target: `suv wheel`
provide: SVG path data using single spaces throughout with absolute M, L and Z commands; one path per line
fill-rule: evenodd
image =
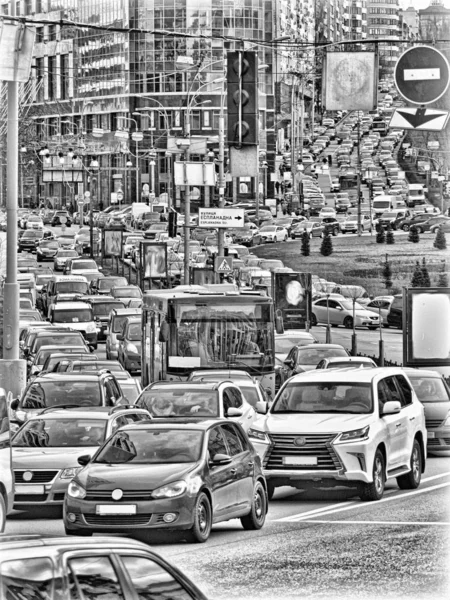
M 384 494 L 385 484 L 385 463 L 383 455 L 381 451 L 378 448 L 375 454 L 372 472 L 373 481 L 370 483 L 365 483 L 361 484 L 360 497 L 363 501 L 373 501 L 380 500 Z
M 408 224 L 403 224 L 402 226 L 402 230 L 405 231 L 409 231 L 410 228 Z
M 397 478 L 397 483 L 400 489 L 416 489 L 420 486 L 423 463 L 423 458 L 420 444 L 417 439 L 414 442 L 410 460 L 410 466 L 411 468 L 410 472 Z
M 193 542 L 202 543 L 206 542 L 210 534 L 212 525 L 212 511 L 210 502 L 207 496 L 202 491 L 199 495 L 196 501 L 194 509 L 194 524 L 190 532 L 190 536 Z

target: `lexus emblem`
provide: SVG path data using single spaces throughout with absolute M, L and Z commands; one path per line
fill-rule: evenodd
M 120 489 L 118 488 L 112 491 L 112 499 L 115 500 L 120 500 L 123 496 L 123 491 Z
M 294 445 L 298 447 L 301 447 L 306 445 L 306 438 L 304 437 L 298 437 L 294 439 Z
M 23 480 L 28 482 L 32 480 L 33 476 L 33 472 L 27 471 L 26 470 L 23 474 Z

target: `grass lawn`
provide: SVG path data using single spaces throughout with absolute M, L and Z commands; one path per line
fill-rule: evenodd
M 296 271 L 307 272 L 340 284 L 352 284 L 364 286 L 370 294 L 379 295 L 390 293 L 400 293 L 404 286 L 409 286 L 416 261 L 421 261 L 425 258 L 432 285 L 437 285 L 438 275 L 444 271 L 448 273 L 450 261 L 450 234 L 446 234 L 447 242 L 447 250 L 438 250 L 432 246 L 436 235 L 428 233 L 422 234 L 418 243 L 409 242 L 407 233 L 400 232 L 395 234 L 395 244 L 391 245 L 376 243 L 376 235 L 359 237 L 342 235 L 332 237 L 333 253 L 327 257 L 320 255 L 321 238 L 310 239 L 311 254 L 307 258 L 301 254 L 301 240 L 294 240 L 284 243 L 259 246 L 250 251 L 262 258 L 281 259 L 285 265 Z M 391 264 L 393 287 L 389 293 L 382 280 L 382 269 L 386 256 Z

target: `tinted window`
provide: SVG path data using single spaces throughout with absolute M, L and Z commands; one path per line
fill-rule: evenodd
M 240 438 L 238 434 L 237 429 L 234 425 L 230 424 L 231 425 L 223 425 L 222 428 L 228 447 L 230 456 L 234 456 L 241 453 L 243 449 Z
M 173 598 L 177 600 L 191 600 L 191 596 L 171 574 L 164 568 L 149 558 L 137 556 L 121 556 L 122 560 L 136 591 L 139 600 L 159 600 Z
M 401 397 L 402 406 L 408 405 L 412 403 L 412 394 L 411 389 L 404 376 L 398 375 L 395 378 L 398 386 L 402 393 L 402 399 Z
M 227 454 L 228 450 L 226 444 L 224 435 L 220 427 L 216 427 L 210 431 L 208 443 L 208 451 L 211 459 L 217 454 Z
M 86 446 L 98 446 L 103 442 L 105 435 L 106 421 L 82 418 L 56 419 L 43 419 L 27 421 L 15 436 L 12 442 L 12 446 L 23 447 L 56 447 L 69 446 L 73 447 Z
M 6 600 L 26 599 L 27 600 L 52 600 L 53 578 L 53 565 L 51 560 L 47 558 L 32 558 L 3 562 L 0 566 L 1 581 L 0 596 Z
M 83 600 L 87 599 L 104 600 L 122 600 L 124 597 L 119 581 L 109 558 L 105 556 L 88 556 L 69 560 L 69 569 L 70 567 L 69 580 L 70 596 L 71 600 Z
M 61 378 L 61 381 L 45 381 L 33 383 L 27 388 L 20 406 L 25 409 L 38 409 L 65 404 L 71 404 L 87 406 L 101 406 L 101 398 L 99 384 L 91 380 L 87 381 L 78 381 L 72 380 L 68 381 Z
M 402 403 L 402 401 L 400 391 L 396 385 L 395 381 L 395 377 L 389 377 L 384 380 L 390 396 L 388 400 L 395 401 Z

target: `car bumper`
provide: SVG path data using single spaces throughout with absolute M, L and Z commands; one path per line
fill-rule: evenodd
M 70 479 L 61 479 L 59 472 L 53 482 L 42 484 L 15 484 L 14 508 L 19 510 L 32 507 L 53 506 L 63 506 L 64 498 Z
M 136 355 L 124 355 L 123 360 L 124 358 L 124 366 L 126 370 L 133 371 L 140 371 L 141 369 L 141 357 Z
M 438 427 L 440 428 L 427 429 L 427 448 L 428 452 L 433 454 L 437 454 L 450 451 L 450 427 Z
M 194 523 L 195 496 L 185 494 L 178 498 L 141 501 L 122 501 L 113 503 L 106 500 L 96 501 L 74 499 L 67 496 L 64 505 L 64 524 L 67 529 L 75 532 L 79 528 L 95 531 L 121 532 L 133 529 L 174 529 L 183 530 L 190 529 Z M 122 506 L 133 507 L 128 509 L 135 514 L 108 514 L 102 515 L 98 512 L 105 511 L 124 510 Z M 166 514 L 175 514 L 174 520 L 168 523 L 163 519 Z M 110 507 L 105 509 L 99 507 Z

